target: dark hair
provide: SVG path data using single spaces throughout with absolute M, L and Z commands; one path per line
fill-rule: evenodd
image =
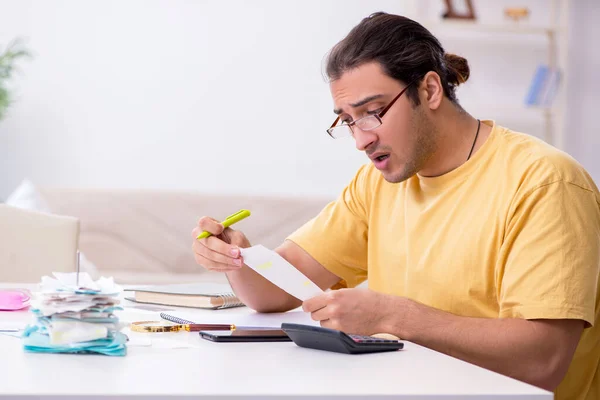
M 455 93 L 455 87 L 469 79 L 469 67 L 466 59 L 456 55 L 446 53 L 438 39 L 420 24 L 406 17 L 379 12 L 363 19 L 357 26 L 352 29 L 346 37 L 334 46 L 327 57 L 326 72 L 330 80 L 338 79 L 345 71 L 355 68 L 365 63 L 374 61 L 380 63 L 386 74 L 395 79 L 407 84 L 411 82 L 420 83 L 427 72 L 432 71 L 436 72 L 440 77 L 445 95 L 453 102 L 458 104 Z M 408 89 L 407 94 L 416 106 L 420 104 L 417 92 L 417 84 Z

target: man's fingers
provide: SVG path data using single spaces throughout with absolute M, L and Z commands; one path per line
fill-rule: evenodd
M 214 235 L 219 235 L 223 232 L 224 228 L 222 224 L 214 219 L 213 218 L 204 216 L 198 222 L 198 228 L 202 231 L 206 231 Z
M 324 320 L 320 321 L 320 325 L 321 327 L 331 329 L 343 331 L 342 327 L 341 326 L 336 320 L 328 319 L 326 320 Z
M 195 241 L 192 247 L 195 254 L 205 260 L 208 260 L 208 263 L 200 264 L 206 267 L 212 267 L 212 264 L 222 264 L 237 268 L 242 267 L 243 261 L 241 257 L 234 257 L 231 255 L 223 254 L 222 252 L 213 250 L 208 244 L 208 239 L 214 239 L 212 244 L 215 245 L 222 250 L 223 248 L 221 244 L 228 247 L 233 247 L 214 237 L 210 237 L 202 241 Z
M 225 242 L 219 238 L 214 236 L 212 236 L 205 239 L 197 241 L 202 245 L 211 250 L 218 253 L 231 258 L 240 258 L 240 249 L 236 246 Z
M 327 305 L 327 295 L 326 293 L 314 297 L 303 302 L 302 307 L 303 311 L 311 313 L 323 308 Z
M 223 263 L 207 258 L 200 254 L 196 253 L 194 255 L 196 263 L 209 270 L 222 272 L 229 271 L 239 270 L 242 266 L 234 265 L 227 263 Z
M 311 313 L 311 319 L 315 321 L 325 321 L 331 318 L 330 317 L 330 316 L 326 306 L 322 308 L 317 310 Z
M 196 262 L 207 269 L 217 271 L 226 271 L 240 269 L 243 265 L 240 248 L 249 247 L 249 243 L 245 236 L 242 232 L 236 231 L 229 228 L 225 229 L 220 222 L 210 217 L 205 216 L 199 219 L 197 226 L 192 231 L 193 242 L 192 248 Z M 199 240 L 197 238 L 205 231 L 212 235 Z

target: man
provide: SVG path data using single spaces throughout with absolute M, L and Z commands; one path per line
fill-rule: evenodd
M 211 270 L 224 271 L 238 296 L 251 308 L 264 312 L 286 311 L 300 306 L 323 326 L 361 335 L 385 332 L 555 392 L 557 398 L 600 399 L 598 310 L 599 306 L 598 276 L 600 269 L 600 195 L 590 176 L 572 158 L 535 138 L 503 128 L 492 121 L 478 121 L 459 106 L 454 88 L 470 77 L 466 59 L 445 53 L 438 40 L 419 24 L 404 17 L 378 13 L 364 19 L 330 52 L 326 66 L 337 119 L 328 131 L 333 138 L 352 134 L 358 150 L 366 152 L 372 162 L 361 168 L 336 201 L 288 238 L 276 251 L 323 289 L 344 285 L 351 289 L 332 290 L 302 303 L 245 266 L 238 250 L 251 245 L 242 232 L 223 228 L 216 220 L 203 216 L 192 235 L 206 230 L 216 235 L 193 243 L 196 262 Z M 353 288 L 368 277 L 369 289 Z

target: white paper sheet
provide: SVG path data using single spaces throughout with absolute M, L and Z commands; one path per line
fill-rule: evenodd
M 2 321 L 0 324 L 0 335 L 12 336 L 21 338 L 24 329 L 27 324 L 26 322 L 16 321 Z
M 47 276 L 43 276 L 41 286 L 43 292 L 55 292 L 61 290 L 74 292 L 78 289 L 87 289 L 100 291 L 98 294 L 107 295 L 117 294 L 122 292 L 122 288 L 114 282 L 113 277 L 101 277 L 95 282 L 87 272 L 80 272 L 78 277 L 76 272 L 63 273 L 61 272 L 53 272 L 54 278 Z
M 127 347 L 150 347 L 154 349 L 179 349 L 200 348 L 201 346 L 196 343 L 197 338 L 197 334 L 194 334 L 192 339 L 188 334 L 182 332 L 174 333 L 143 333 L 131 331 L 129 327 L 121 329 L 121 333 L 125 334 L 128 338 Z
M 319 287 L 277 253 L 261 245 L 257 245 L 246 249 L 241 249 L 241 253 L 245 264 L 264 277 L 291 295 L 303 301 L 323 293 Z

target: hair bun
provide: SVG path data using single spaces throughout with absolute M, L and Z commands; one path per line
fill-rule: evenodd
M 460 56 L 450 53 L 445 53 L 444 58 L 446 65 L 448 73 L 447 80 L 450 85 L 457 86 L 467 81 L 469 77 L 470 73 L 470 69 L 468 63 L 466 59 Z

